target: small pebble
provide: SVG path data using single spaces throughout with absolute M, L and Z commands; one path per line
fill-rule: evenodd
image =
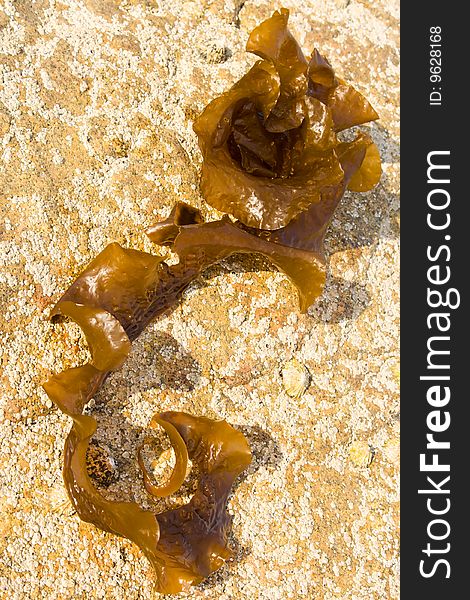
M 371 463 L 373 459 L 373 453 L 372 449 L 367 442 L 360 441 L 356 441 L 351 444 L 349 451 L 349 455 L 350 459 L 356 466 L 361 467 L 368 467 Z
M 225 62 L 229 57 L 231 53 L 230 53 L 229 49 L 222 45 L 214 44 L 214 43 L 200 48 L 199 52 L 201 57 L 209 64 L 219 64 Z
M 296 359 L 293 359 L 287 362 L 282 370 L 282 377 L 284 389 L 289 396 L 295 398 L 299 398 L 307 389 L 310 383 L 310 374 L 306 367 Z
M 400 460 L 400 443 L 398 438 L 390 438 L 385 444 L 383 449 L 383 453 L 387 460 L 393 464 L 398 464 Z

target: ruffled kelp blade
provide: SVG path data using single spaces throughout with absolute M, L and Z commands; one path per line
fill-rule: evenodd
M 161 418 L 156 414 L 152 419 L 150 423 L 150 427 L 160 426 L 165 430 L 170 440 L 175 456 L 175 463 L 170 477 L 165 484 L 158 486 L 153 483 L 147 470 L 145 464 L 142 454 L 142 450 L 145 444 L 145 441 L 138 450 L 138 463 L 143 476 L 144 485 L 148 493 L 156 497 L 166 497 L 176 492 L 181 486 L 185 480 L 188 463 L 188 454 L 186 446 L 183 439 L 176 428 L 170 423 Z
M 251 452 L 245 437 L 224 421 L 216 421 L 203 417 L 195 417 L 188 414 L 173 411 L 159 414 L 160 419 L 175 427 L 186 445 L 189 457 L 199 473 L 198 486 L 189 504 L 156 515 L 160 530 L 160 536 L 157 548 L 158 557 L 164 562 L 163 577 L 159 586 L 166 593 L 176 593 L 190 584 L 197 584 L 223 564 L 232 554 L 227 545 L 227 537 L 230 530 L 231 518 L 226 509 L 227 500 L 232 486 L 236 478 L 251 462 Z
M 92 523 L 101 529 L 127 538 L 138 544 L 149 558 L 152 559 L 152 550 L 159 537 L 158 524 L 153 514 L 143 510 L 135 502 L 113 502 L 108 500 L 95 488 L 88 474 L 86 456 L 89 442 L 97 427 L 96 420 L 91 416 L 82 414 L 83 408 L 97 390 L 104 379 L 102 373 L 90 365 L 84 365 L 53 376 L 44 384 L 44 389 L 50 398 L 56 405 L 73 419 L 73 425 L 65 444 L 63 473 L 66 490 L 77 513 L 82 520 Z
M 265 60 L 272 62 L 280 77 L 280 91 L 278 100 L 265 120 L 265 126 L 268 131 L 275 132 L 282 132 L 296 128 L 301 125 L 306 113 L 303 99 L 307 89 L 307 80 L 305 76 L 307 69 L 307 62 L 299 45 L 287 27 L 289 15 L 287 8 L 275 11 L 273 15 L 254 29 L 251 33 L 246 46 L 246 50 L 259 56 Z
M 112 371 L 121 367 L 128 355 L 131 345 L 129 338 L 118 320 L 106 310 L 87 306 L 67 300 L 61 300 L 54 309 L 54 315 L 68 316 L 80 326 L 86 337 L 92 356 L 91 364 L 99 370 L 104 371 Z
M 153 293 L 153 300 L 157 300 L 157 291 L 167 266 L 162 264 L 162 257 L 131 249 L 122 248 L 118 243 L 112 243 L 107 246 L 87 267 L 77 278 L 66 291 L 53 309 L 52 316 L 56 317 L 61 313 L 65 302 L 72 302 L 77 305 L 81 304 L 90 309 L 96 309 L 107 312 L 117 320 L 131 340 L 138 336 L 145 324 L 145 316 L 151 305 L 148 294 Z M 160 297 L 162 301 L 172 304 L 170 298 Z
M 164 413 L 155 417 L 165 429 L 176 432 L 199 473 L 198 487 L 190 502 L 182 507 L 158 514 L 141 508 L 136 502 L 120 502 L 107 500 L 93 484 L 87 470 L 87 449 L 98 424 L 92 416 L 81 414 L 83 407 L 97 389 L 96 385 L 100 375 L 93 367 L 87 365 L 51 377 L 44 387 L 50 398 L 73 418 L 74 423 L 65 443 L 63 475 L 67 492 L 79 517 L 105 531 L 127 538 L 137 544 L 152 564 L 156 577 L 155 590 L 161 593 L 177 593 L 201 581 L 220 566 L 231 553 L 226 545 L 231 521 L 225 505 L 233 482 L 251 461 L 250 449 L 243 435 L 226 423 L 180 413 Z
M 236 253 L 254 253 L 261 254 L 288 276 L 299 292 L 300 310 L 305 312 L 322 292 L 326 278 L 326 262 L 324 248 L 324 237 L 335 210 L 353 174 L 358 172 L 366 157 L 368 150 L 374 144 L 368 136 L 361 134 L 353 141 L 338 144 L 335 153 L 343 175 L 341 185 L 325 186 L 316 203 L 312 203 L 308 209 L 300 214 L 285 227 L 275 230 L 264 230 L 248 227 L 239 221 L 233 222 L 226 217 L 219 221 L 203 223 L 201 215 L 195 212 L 193 208 L 183 203 L 176 204 L 162 228 L 156 225 L 147 230 L 150 239 L 159 244 L 169 245 L 179 256 L 181 265 L 193 262 L 195 255 L 201 269 Z
M 199 142 L 203 152 L 209 152 L 214 148 L 222 147 L 227 142 L 231 132 L 231 126 L 235 112 L 247 101 L 253 102 L 257 110 L 265 117 L 269 115 L 279 96 L 280 86 L 279 76 L 273 65 L 266 61 L 257 61 L 250 71 L 227 92 L 212 101 L 194 123 L 194 129 L 199 137 Z
M 300 300 L 301 310 L 305 311 L 321 293 L 325 282 L 325 262 L 323 256 L 318 251 L 273 242 L 259 234 L 263 232 L 248 230 L 239 222 L 233 223 L 226 217 L 218 221 L 179 225 L 178 217 L 184 210 L 184 203 L 178 203 L 172 211 L 173 224 L 178 225 L 174 239 L 168 239 L 166 232 L 154 227 L 150 228 L 147 232 L 151 240 L 159 244 L 169 245 L 178 254 L 181 265 L 192 263 L 195 259 L 201 270 L 230 256 L 237 253 L 261 254 L 287 275 L 298 289 Z M 268 235 L 275 232 L 264 232 Z
M 329 193 L 332 186 L 344 192 L 351 175 L 346 178 L 335 150 L 340 143 L 335 132 L 376 119 L 378 115 L 364 96 L 336 75 L 329 61 L 315 49 L 308 62 L 288 27 L 289 10 L 281 9 L 255 28 L 248 39 L 247 50 L 263 58 L 229 90 L 211 102 L 193 124 L 203 156 L 200 190 L 209 205 L 233 216 L 245 226 L 262 230 L 282 229 Z M 370 166 L 373 152 L 370 148 L 367 161 L 369 165 L 351 183 L 351 190 L 364 191 L 377 183 L 380 173 L 375 154 L 372 173 Z
M 363 192 L 371 190 L 380 180 L 382 172 L 380 155 L 377 146 L 372 142 L 367 148 L 364 158 L 359 169 L 355 171 L 348 183 L 348 189 L 355 192 Z
M 160 497 L 175 493 L 184 481 L 189 457 L 200 475 L 196 492 L 188 504 L 160 514 L 141 508 L 136 502 L 118 502 L 107 500 L 94 485 L 88 473 L 87 452 L 97 425 L 95 418 L 83 413 L 85 406 L 101 387 L 110 372 L 120 367 L 130 351 L 131 344 L 127 331 L 135 338 L 151 319 L 174 305 L 185 288 L 203 268 L 214 260 L 213 255 L 201 264 L 199 251 L 189 252 L 180 264 L 170 267 L 158 257 L 112 244 L 103 250 L 79 276 L 53 308 L 53 316 L 71 317 L 82 327 L 91 350 L 92 361 L 50 377 L 43 387 L 49 397 L 62 411 L 73 419 L 73 425 L 65 444 L 63 473 L 66 490 L 79 517 L 103 530 L 128 538 L 140 547 L 152 564 L 156 575 L 155 590 L 161 593 L 176 593 L 202 580 L 221 565 L 230 554 L 228 539 L 230 519 L 226 509 L 226 502 L 235 478 L 250 462 L 252 455 L 245 437 L 226 423 L 180 413 L 155 414 L 150 426 L 160 425 L 167 433 L 175 451 L 176 463 L 167 483 L 161 486 L 153 485 L 138 452 L 147 492 Z M 199 213 L 186 205 L 176 209 L 182 222 L 200 221 Z M 160 228 L 160 235 L 171 236 L 171 226 Z
M 339 131 L 375 120 L 380 117 L 365 97 L 351 85 L 336 76 L 334 71 L 327 58 L 314 48 L 308 67 L 308 95 L 317 98 L 330 109 L 333 120 L 333 127 L 335 131 Z

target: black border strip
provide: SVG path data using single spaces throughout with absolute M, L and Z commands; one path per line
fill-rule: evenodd
M 468 295 L 468 268 L 466 263 L 470 250 L 467 245 L 470 235 L 466 228 L 470 192 L 463 185 L 463 161 L 468 151 L 460 148 L 466 136 L 467 125 L 466 114 L 470 100 L 463 88 L 468 68 L 466 40 L 470 37 L 470 30 L 464 31 L 465 19 L 456 4 L 432 1 L 423 4 L 401 3 L 401 187 L 402 207 L 401 230 L 402 257 L 401 276 L 401 401 L 402 409 L 401 597 L 407 600 L 424 599 L 461 598 L 466 588 L 468 553 L 465 543 L 470 529 L 466 509 L 469 505 L 467 479 L 470 438 L 468 407 L 470 400 L 464 374 L 470 371 L 468 338 L 470 329 L 465 313 Z M 452 304 L 460 297 L 460 306 L 454 309 L 445 307 L 430 308 L 427 297 L 428 288 L 441 291 L 443 298 L 450 288 L 458 290 L 450 296 Z M 449 417 L 450 425 L 432 439 L 450 442 L 450 449 L 427 450 L 429 427 L 444 427 Z M 428 464 L 436 453 L 439 464 L 449 464 L 450 472 L 420 470 L 420 456 L 424 452 Z M 427 319 L 432 312 L 448 313 L 450 325 L 448 332 L 437 331 L 437 318 Z M 438 74 L 438 61 L 431 61 L 431 51 L 440 49 L 442 81 L 431 81 L 431 75 Z M 450 198 L 449 206 L 441 211 L 428 206 L 428 195 L 433 189 L 430 202 L 445 203 L 448 194 Z M 429 162 L 451 165 L 448 171 L 441 169 L 431 170 L 429 183 L 427 173 Z M 440 230 L 432 228 L 426 220 L 431 212 L 431 223 L 444 224 L 450 218 L 449 226 Z M 445 392 L 445 385 L 450 389 L 450 401 L 438 407 L 439 399 Z M 427 343 L 434 349 L 450 350 L 450 354 L 428 355 Z M 451 273 L 448 283 L 430 284 L 429 277 L 443 278 Z M 449 376 L 449 380 L 420 380 L 420 376 Z M 428 400 L 428 389 L 433 386 L 439 387 L 429 398 L 437 400 L 433 407 Z M 451 368 L 429 368 L 428 358 L 432 363 Z M 441 335 L 451 339 L 430 341 L 431 337 Z M 438 31 L 440 27 L 440 48 L 434 34 Z M 444 316 L 439 322 L 444 327 L 448 321 Z M 443 515 L 431 514 L 430 510 L 443 511 Z M 435 491 L 419 494 L 418 489 Z M 435 294 L 431 300 L 437 303 L 439 297 Z M 428 532 L 442 540 L 431 539 Z M 437 151 L 450 153 L 428 155 Z M 428 272 L 436 264 L 439 269 Z

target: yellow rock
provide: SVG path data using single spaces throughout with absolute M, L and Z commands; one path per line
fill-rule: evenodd
M 394 464 L 398 464 L 400 460 L 400 441 L 396 438 L 390 438 L 385 444 L 383 450 L 384 455 L 390 462 Z
M 373 459 L 373 452 L 371 448 L 367 442 L 361 441 L 356 441 L 351 444 L 349 451 L 349 455 L 350 459 L 356 466 L 363 467 L 368 467 L 371 463 Z
M 307 389 L 310 383 L 310 374 L 306 367 L 296 359 L 292 359 L 286 363 L 282 371 L 283 386 L 286 392 L 290 397 L 299 398 Z

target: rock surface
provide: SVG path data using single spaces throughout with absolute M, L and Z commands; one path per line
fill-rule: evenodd
M 148 432 L 147 424 L 154 411 L 181 410 L 227 420 L 247 434 L 256 458 L 231 498 L 235 558 L 202 584 L 180 598 L 221 600 L 306 598 L 347 600 L 398 599 L 399 456 L 398 349 L 398 132 L 398 0 L 287 0 L 282 4 L 291 9 L 290 27 L 308 54 L 316 46 L 329 57 L 338 74 L 364 92 L 382 118 L 369 128 L 385 162 L 382 181 L 372 193 L 346 195 L 329 232 L 330 272 L 324 296 L 305 315 L 299 314 L 296 293 L 285 277 L 257 258 L 237 257 L 211 270 L 190 287 L 178 309 L 151 325 L 134 345 L 130 359 L 96 397 L 89 410 L 99 419 L 96 440 L 109 448 L 120 474 L 103 492 L 113 498 L 131 498 L 149 506 L 139 475 L 134 450 Z M 49 324 L 49 309 L 84 266 L 109 242 L 166 254 L 147 240 L 143 231 L 180 199 L 199 207 L 208 218 L 219 216 L 199 197 L 198 180 L 201 160 L 191 123 L 208 101 L 232 85 L 256 59 L 243 51 L 250 30 L 279 6 L 265 0 L 4 0 L 0 5 L 0 319 L 2 328 L 0 434 L 0 590 L 8 598 L 150 600 L 152 572 L 136 547 L 80 521 L 67 502 L 61 478 L 61 456 L 70 421 L 53 407 L 40 387 L 49 373 L 86 362 L 88 350 L 79 329 L 73 323 Z M 293 358 L 306 366 L 311 377 L 308 389 L 298 398 L 290 398 L 283 389 L 282 367 Z M 371 449 L 372 462 L 351 460 L 351 444 Z

